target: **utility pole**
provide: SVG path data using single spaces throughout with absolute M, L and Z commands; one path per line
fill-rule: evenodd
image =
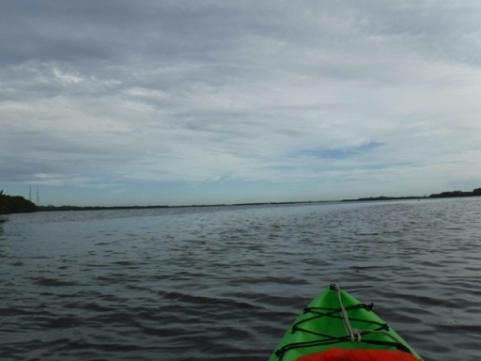
M 39 188 L 38 184 L 36 187 L 36 205 L 39 206 L 40 204 Z

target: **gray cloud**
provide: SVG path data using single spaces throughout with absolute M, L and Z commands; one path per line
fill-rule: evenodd
M 479 69 L 480 33 L 478 22 L 481 8 L 476 2 L 363 0 L 359 1 L 254 1 L 240 2 L 176 0 L 168 1 L 32 1 L 0 1 L 0 125 L 0 182 L 42 182 L 46 184 L 110 182 L 109 178 L 128 180 L 199 182 L 223 179 L 306 182 L 306 188 L 314 190 L 316 181 L 354 179 L 360 190 L 368 189 L 361 184 L 380 182 L 371 169 L 387 169 L 385 184 L 417 174 L 417 179 L 430 176 L 438 181 L 443 173 L 457 174 L 460 184 L 476 178 L 470 169 L 476 161 L 463 162 L 472 152 L 481 151 L 478 95 L 481 90 Z M 345 156 L 308 158 L 295 154 L 343 154 Z M 362 155 L 351 151 L 380 144 Z

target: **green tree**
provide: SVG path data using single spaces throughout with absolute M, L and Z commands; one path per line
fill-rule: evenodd
M 4 214 L 8 213 L 7 211 L 5 197 L 3 194 L 3 190 L 0 190 L 0 214 Z
M 13 196 L 3 195 L 3 189 L 0 193 L 0 214 L 17 213 L 30 212 L 34 212 L 37 210 L 36 205 L 32 202 L 20 196 Z

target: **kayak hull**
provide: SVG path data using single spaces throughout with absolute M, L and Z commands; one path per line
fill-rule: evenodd
M 310 302 L 303 312 L 297 318 L 285 334 L 271 355 L 268 361 L 294 361 L 303 356 L 333 349 L 390 350 L 411 353 L 415 358 L 422 360 L 417 353 L 397 332 L 391 328 L 378 316 L 372 310 L 373 305 L 366 305 L 361 303 L 353 296 L 347 292 L 338 288 L 337 285 L 331 285 L 318 296 Z M 349 320 L 346 327 L 346 318 Z

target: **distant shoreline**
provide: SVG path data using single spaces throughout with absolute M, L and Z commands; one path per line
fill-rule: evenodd
M 173 206 L 167 205 L 141 206 L 37 206 L 37 211 L 60 211 L 105 210 L 124 210 L 147 209 L 160 209 L 191 208 L 214 207 L 224 207 L 251 206 L 274 205 L 301 204 L 317 203 L 338 202 L 340 201 L 293 201 L 291 202 L 265 202 L 247 203 L 225 204 L 216 204 L 184 205 Z
M 453 198 L 464 197 L 481 196 L 481 188 L 476 188 L 472 192 L 454 191 L 444 192 L 428 195 L 430 196 L 412 196 L 390 197 L 386 196 L 370 197 L 366 197 L 354 199 L 347 199 L 331 201 L 302 201 L 280 202 L 261 202 L 247 203 L 225 204 L 216 204 L 186 205 L 174 206 L 166 205 L 144 206 L 87 206 L 83 207 L 77 206 L 38 206 L 37 211 L 59 211 L 82 210 L 117 210 L 140 209 L 184 208 L 209 207 L 238 206 L 252 206 L 275 205 L 304 204 L 330 203 L 339 202 L 353 202 L 376 201 L 407 200 L 436 199 L 434 198 Z
M 481 196 L 481 188 L 477 188 L 470 192 L 456 191 L 450 191 L 432 194 L 428 196 L 417 196 L 395 197 L 389 197 L 383 196 L 363 198 L 353 199 L 346 199 L 342 201 L 368 201 L 391 200 L 404 200 L 421 199 L 444 198 L 472 197 L 473 196 Z
M 393 197 L 379 196 L 377 197 L 368 197 L 353 199 L 345 199 L 341 201 L 344 202 L 352 202 L 373 201 L 380 201 L 399 200 L 408 200 L 425 199 L 434 198 L 430 196 L 417 196 L 397 197 Z
M 280 202 L 265 202 L 226 204 L 210 204 L 173 206 L 167 205 L 139 206 L 73 206 L 69 205 L 57 206 L 50 205 L 46 206 L 37 206 L 20 196 L 8 196 L 0 193 L 2 209 L 0 209 L 0 214 L 34 212 L 67 211 L 111 210 L 155 209 L 178 208 L 212 207 L 233 206 L 251 206 L 274 205 L 305 204 L 330 203 L 337 202 L 352 202 L 375 201 L 408 200 L 434 199 L 437 198 L 452 198 L 481 196 L 481 188 L 477 188 L 470 192 L 458 191 L 451 191 L 432 194 L 428 196 L 413 196 L 391 197 L 387 196 L 367 197 L 352 199 L 345 199 L 333 201 L 302 201 Z M 15 207 L 8 207 L 9 204 L 15 201 Z

